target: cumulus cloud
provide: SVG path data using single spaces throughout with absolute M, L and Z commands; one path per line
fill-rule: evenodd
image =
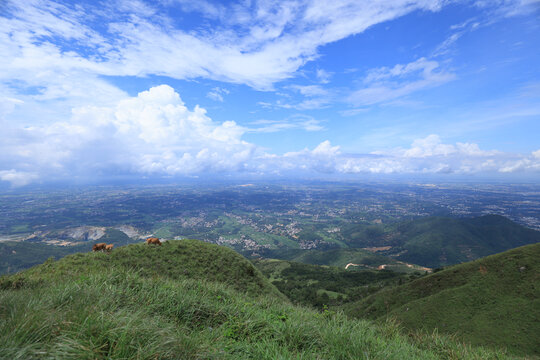
M 252 156 L 256 146 L 241 140 L 245 130 L 232 121 L 216 123 L 206 115 L 206 110 L 197 106 L 189 111 L 175 90 L 165 84 L 140 93 L 135 97 L 127 98 L 110 107 L 87 106 L 74 109 L 72 117 L 67 121 L 57 122 L 50 125 L 11 129 L 11 140 L 2 147 L 1 164 L 37 169 L 44 176 L 73 174 L 99 176 L 131 173 L 169 175 L 189 174 L 210 171 L 239 171 Z M 12 171 L 3 175 L 12 179 L 20 179 Z
M 482 151 L 476 143 L 465 143 L 447 144 L 443 143 L 438 135 L 433 134 L 423 138 L 414 140 L 410 147 L 405 149 L 401 148 L 384 151 L 376 151 L 369 154 L 353 154 L 343 153 L 338 146 L 332 146 L 329 141 L 324 141 L 312 150 L 307 149 L 297 152 L 286 153 L 282 158 L 273 157 L 272 162 L 280 164 L 285 170 L 298 169 L 325 173 L 358 174 L 474 174 L 482 173 L 487 174 L 525 172 L 532 173 L 540 171 L 540 151 L 534 152 L 530 155 L 510 154 L 497 151 Z
M 477 144 L 471 143 L 456 143 L 455 145 L 443 143 L 438 135 L 432 134 L 424 138 L 414 140 L 410 148 L 403 151 L 403 156 L 410 158 L 422 158 L 434 156 L 447 156 L 451 155 L 472 156 L 488 156 L 496 154 L 496 151 L 482 151 Z

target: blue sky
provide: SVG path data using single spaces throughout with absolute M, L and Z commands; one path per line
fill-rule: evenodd
M 170 178 L 190 176 L 300 176 L 317 178 L 330 175 L 363 178 L 369 176 L 465 176 L 501 179 L 540 179 L 540 2 L 535 0 L 465 1 L 392 0 L 382 1 L 255 1 L 221 2 L 180 0 L 144 1 L 31 1 L 4 1 L 0 8 L 0 124 L 3 131 L 0 147 L 0 179 L 15 186 L 58 180 L 118 177 L 147 178 Z

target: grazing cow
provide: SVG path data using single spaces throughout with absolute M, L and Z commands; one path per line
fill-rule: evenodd
M 114 246 L 114 244 L 107 244 L 105 248 L 106 251 L 108 252 L 112 251 L 112 250 Z
M 147 244 L 153 244 L 160 245 L 161 247 L 161 243 L 159 239 L 160 238 L 152 237 L 151 237 L 146 239 Z
M 105 250 L 105 249 L 107 245 L 106 243 L 96 243 L 98 244 L 94 244 L 92 248 L 93 251 L 101 251 Z

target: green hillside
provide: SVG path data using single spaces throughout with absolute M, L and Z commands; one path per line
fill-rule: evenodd
M 540 269 L 540 243 L 518 248 L 471 262 L 453 266 L 441 271 L 395 288 L 385 289 L 359 302 L 346 305 L 345 312 L 353 316 L 374 319 L 396 318 L 405 328 L 432 331 L 437 328 L 439 332 L 455 334 L 461 339 L 470 343 L 492 346 L 503 346 L 517 354 L 540 355 Z
M 354 248 L 367 248 L 374 247 L 379 249 L 378 254 L 392 257 L 398 260 L 431 268 L 435 268 L 470 261 L 521 246 L 540 242 L 540 232 L 524 227 L 502 216 L 496 215 L 486 215 L 481 217 L 469 218 L 457 218 L 430 216 L 387 225 L 379 225 L 351 224 L 343 227 L 342 234 L 345 243 Z
M 116 249 L 111 253 L 89 253 L 70 255 L 58 261 L 50 261 L 20 273 L 0 278 L 0 358 L 6 359 L 242 359 L 507 359 L 503 352 L 465 346 L 443 336 L 419 334 L 413 338 L 402 335 L 395 323 L 376 325 L 368 321 L 351 319 L 328 311 L 320 312 L 291 305 L 261 274 L 253 265 L 230 249 L 191 240 L 165 242 L 162 247 L 137 244 Z
M 348 302 L 356 301 L 377 291 L 386 286 L 395 285 L 415 277 L 414 275 L 407 275 L 387 270 L 358 270 L 355 266 L 347 270 L 331 266 L 306 264 L 282 260 L 268 259 L 259 259 L 253 261 L 256 267 L 284 294 L 294 303 L 319 308 L 326 306 L 338 306 Z
M 397 258 L 404 261 L 431 267 L 445 266 L 473 260 L 524 245 L 540 242 L 540 232 L 526 228 L 502 216 L 494 215 L 489 215 L 475 218 L 461 219 L 438 217 L 429 217 L 398 224 L 392 243 L 398 247 L 400 254 Z M 403 254 L 401 250 L 406 250 Z
M 299 249 L 287 249 L 269 250 L 261 252 L 262 257 L 291 261 L 301 263 L 316 265 L 323 265 L 337 267 L 344 269 L 348 263 L 357 264 L 356 268 L 365 269 L 375 269 L 384 264 L 386 269 L 398 272 L 412 273 L 419 271 L 424 272 L 425 270 L 418 266 L 413 265 L 409 266 L 390 257 L 374 253 L 366 250 L 354 248 L 339 248 L 341 249 L 321 250 L 311 249 L 307 250 Z

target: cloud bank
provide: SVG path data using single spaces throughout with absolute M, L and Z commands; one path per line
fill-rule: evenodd
M 439 136 L 433 134 L 413 141 L 410 147 L 376 151 L 369 154 L 348 154 L 341 151 L 339 146 L 333 146 L 327 139 L 314 148 L 278 155 L 269 153 L 242 138 L 245 134 L 256 130 L 239 126 L 233 120 L 219 123 L 212 120 L 203 108 L 196 106 L 191 110 L 185 105 L 180 96 L 169 85 L 160 85 L 140 93 L 134 97 L 127 97 L 108 107 L 86 106 L 74 108 L 69 120 L 38 126 L 22 127 L 4 120 L 2 125 L 9 135 L 0 146 L 0 179 L 18 187 L 34 182 L 60 178 L 93 179 L 132 175 L 160 178 L 164 177 L 207 174 L 277 174 L 294 172 L 307 174 L 386 174 L 453 173 L 457 174 L 492 173 L 540 172 L 540 150 L 524 155 L 482 150 L 474 143 L 444 144 Z

